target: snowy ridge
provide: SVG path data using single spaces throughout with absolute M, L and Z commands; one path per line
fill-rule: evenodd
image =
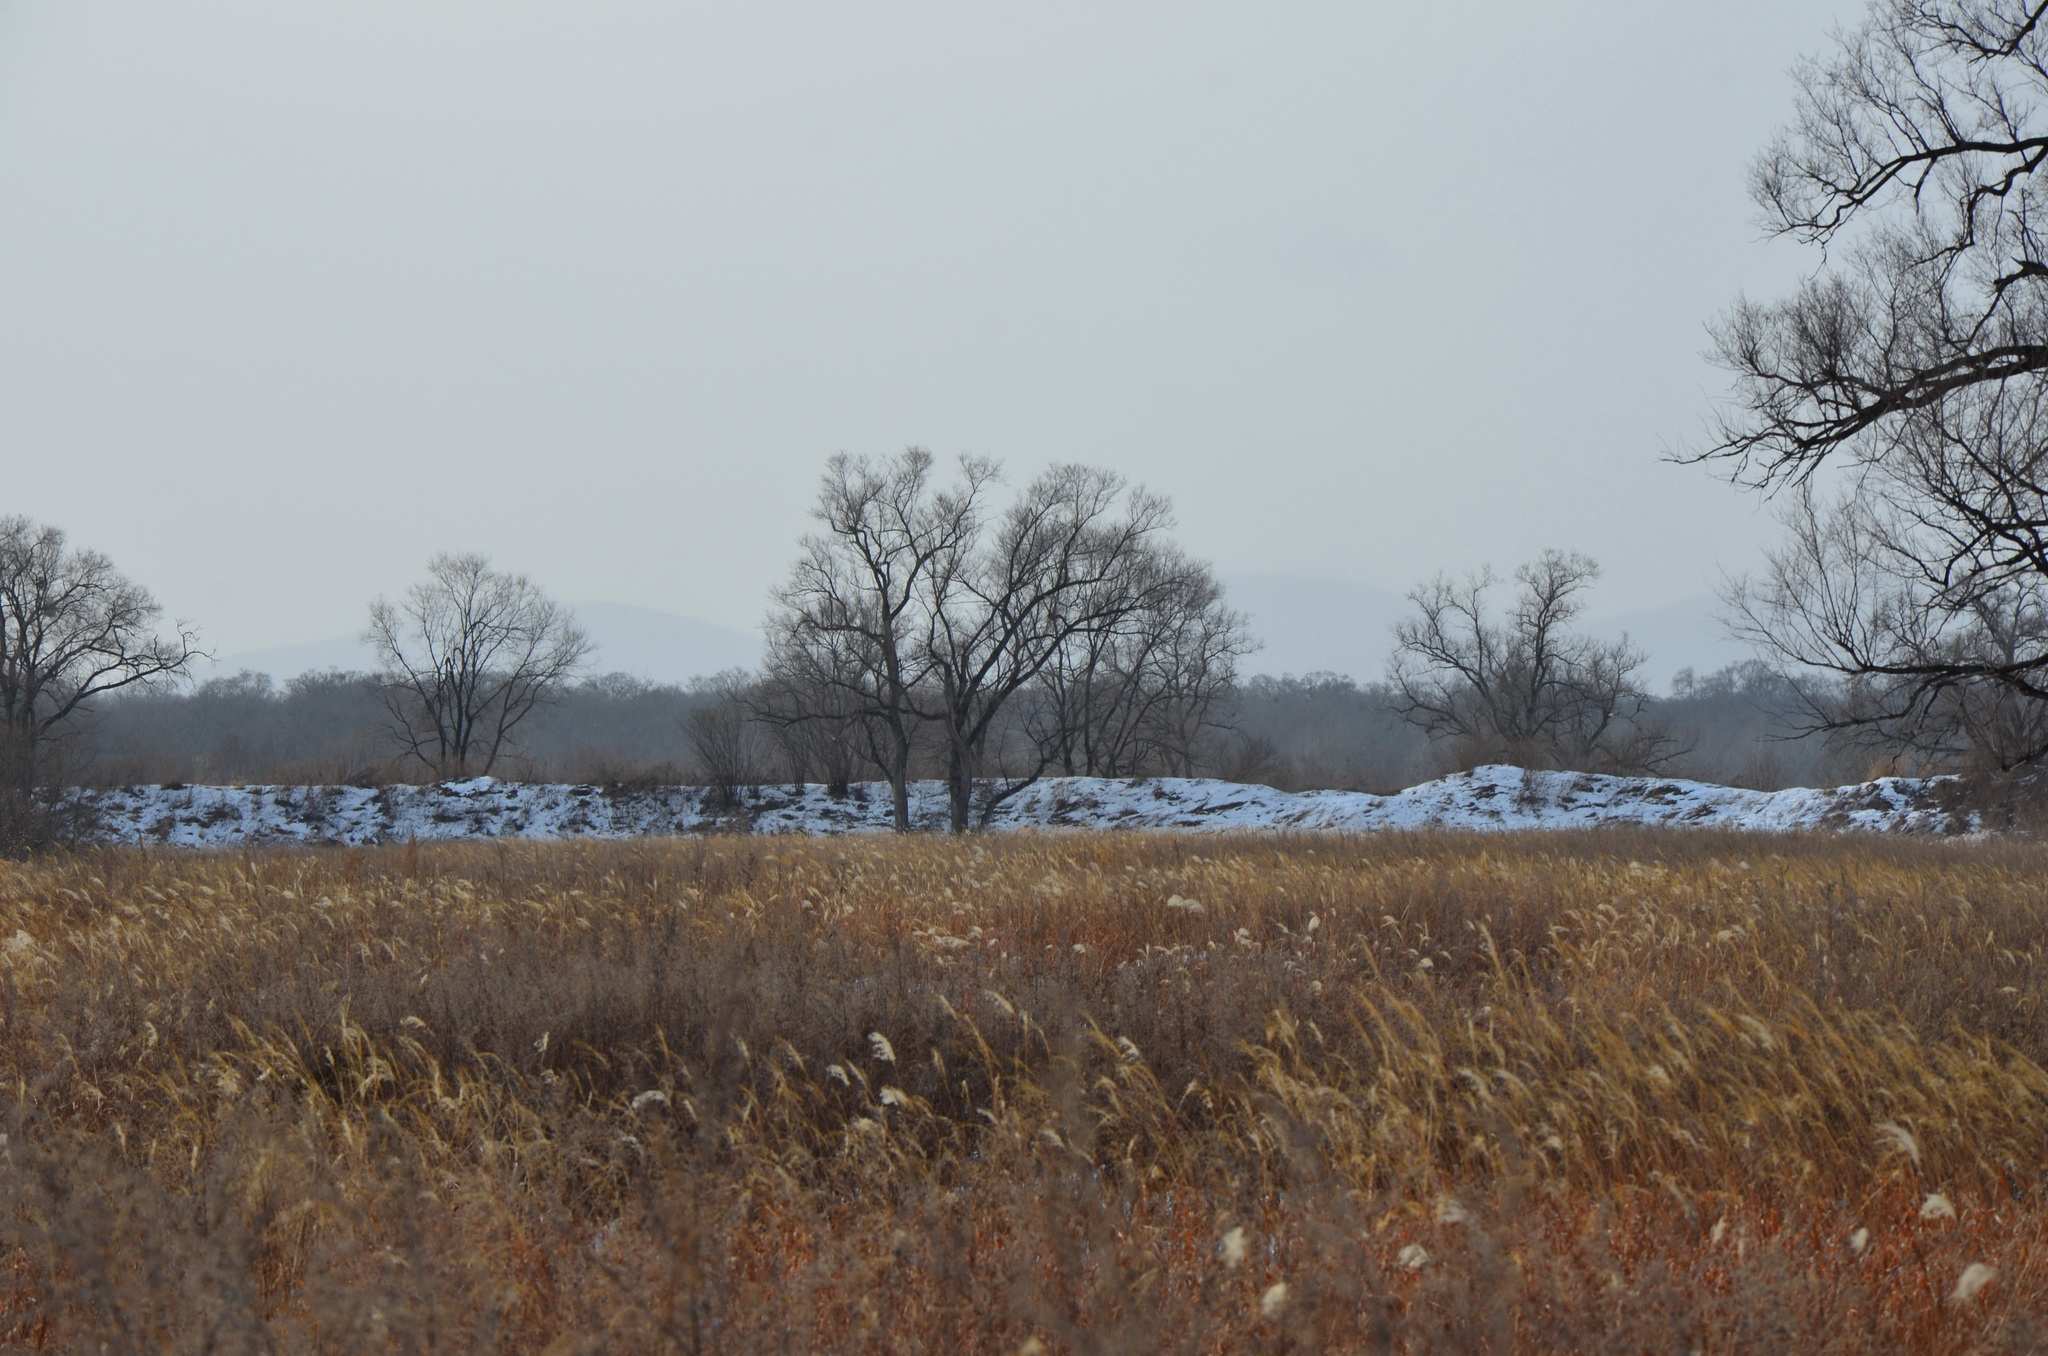
M 991 827 L 1350 831 L 1442 829 L 1504 830 L 1577 828 L 1622 824 L 1776 831 L 1816 830 L 1950 834 L 1974 831 L 1977 817 L 1940 803 L 1954 780 L 1890 778 L 1839 788 L 1757 792 L 1676 779 L 1632 778 L 1487 766 L 1385 796 L 1339 791 L 1283 792 L 1260 786 L 1201 779 L 1052 778 L 1033 784 L 996 809 Z M 721 831 L 830 834 L 886 831 L 890 825 L 887 786 L 868 782 L 837 799 L 816 785 L 799 791 L 771 786 L 748 792 L 739 811 L 717 809 L 701 787 L 627 789 L 475 779 L 424 786 L 354 787 L 260 786 L 130 787 L 93 793 L 109 841 L 207 847 L 270 843 L 373 844 L 412 839 L 630 837 Z M 912 821 L 922 829 L 945 827 L 944 785 L 922 781 L 911 786 Z

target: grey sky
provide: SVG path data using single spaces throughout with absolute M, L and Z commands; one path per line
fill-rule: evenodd
M 1789 111 L 1788 65 L 1861 10 L 1851 3 L 966 4 L 179 0 L 0 0 L 0 512 L 31 513 L 102 549 L 228 652 L 355 630 L 371 595 L 403 589 L 435 549 L 482 549 L 569 599 L 608 599 L 750 628 L 791 555 L 822 460 L 834 450 L 990 452 L 1024 475 L 1050 459 L 1110 464 L 1175 498 L 1185 541 L 1229 574 L 1328 576 L 1397 590 L 1438 569 L 1513 563 L 1550 544 L 1588 551 L 1608 566 L 1601 606 L 1644 609 L 1698 594 L 1752 561 L 1771 526 L 1752 500 L 1658 453 L 1696 431 L 1718 377 L 1700 358 L 1704 322 L 1739 290 L 1775 294 L 1814 262 L 1790 244 L 1760 244 L 1742 183 L 1748 157 Z

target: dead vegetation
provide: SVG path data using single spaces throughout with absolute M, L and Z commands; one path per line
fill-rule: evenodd
M 199 856 L 125 849 L 0 868 L 1 1349 L 68 1351 L 851 1351 L 2034 1350 L 2048 1337 L 2048 1016 L 2042 1012 L 2048 856 L 2029 846 L 1598 833 L 1531 837 L 1235 838 L 1019 835 L 965 839 L 513 844 Z

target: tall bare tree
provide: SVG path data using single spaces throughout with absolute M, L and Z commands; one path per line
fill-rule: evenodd
M 1737 381 L 1715 443 L 1698 455 L 1731 461 L 1739 473 L 1764 484 L 1805 476 L 1827 458 L 1884 459 L 1912 417 L 1961 393 L 2039 383 L 2048 372 L 2048 249 L 2042 235 L 2042 184 L 2036 176 L 2048 152 L 2048 2 L 2012 0 L 1875 0 L 1865 23 L 1841 35 L 1833 54 L 1799 66 L 1795 117 L 1753 166 L 1751 188 L 1767 230 L 1826 249 L 1826 267 L 1791 297 L 1774 303 L 1739 301 L 1718 325 L 1716 351 Z
M 430 562 L 427 578 L 410 589 L 403 603 L 376 600 L 363 639 L 375 649 L 380 667 L 378 689 L 390 718 L 389 730 L 402 751 L 444 778 L 491 771 L 511 746 L 519 725 L 559 692 L 581 666 L 592 646 L 572 616 L 523 576 L 493 570 L 485 556 L 443 553 Z
M 806 536 L 788 582 L 778 591 L 768 624 L 768 668 L 782 694 L 805 699 L 782 712 L 784 720 L 852 722 L 891 789 L 893 824 L 899 832 L 911 829 L 908 794 L 911 760 L 921 715 L 915 694 L 927 676 L 930 582 L 934 573 L 952 573 L 981 530 L 984 495 L 996 472 L 991 462 L 965 459 L 955 484 L 934 486 L 931 453 L 914 447 L 892 459 L 837 455 L 828 464 L 813 513 L 822 530 Z
M 1598 565 L 1579 554 L 1550 551 L 1514 572 L 1518 590 L 1504 617 L 1493 615 L 1489 596 L 1501 581 L 1489 569 L 1456 582 L 1441 576 L 1409 593 L 1419 615 L 1398 623 L 1388 672 L 1397 712 L 1433 737 L 1455 741 L 1468 761 L 1504 759 L 1522 764 L 1602 771 L 1641 771 L 1659 766 L 1678 752 L 1646 717 L 1647 695 L 1634 679 L 1646 657 L 1626 640 L 1604 642 L 1573 633 L 1569 626 L 1583 610 L 1582 592 L 1598 576 Z
M 943 738 L 950 824 L 957 833 L 968 827 L 981 756 L 1008 702 L 1037 681 L 1074 639 L 1139 612 L 1149 600 L 1146 591 L 1166 589 L 1166 579 L 1138 567 L 1172 519 L 1165 500 L 1128 487 L 1121 477 L 1098 468 L 1055 466 L 1031 483 L 997 521 L 987 542 L 948 556 L 926 577 L 921 646 L 931 673 L 924 708 Z M 990 796 L 986 808 L 1035 778 L 1042 768 Z
M 167 637 L 156 630 L 163 611 L 146 589 L 124 577 L 98 552 L 68 547 L 63 531 L 18 516 L 0 518 L 0 728 L 29 758 L 98 697 L 114 691 L 186 674 L 193 660 L 201 656 L 195 631 L 179 622 Z
M 120 574 L 104 554 L 68 546 L 63 531 L 11 515 L 0 519 L 0 854 L 15 855 L 67 836 L 75 818 L 49 792 L 51 745 L 102 695 L 184 675 L 201 653 L 194 630 L 179 622 L 165 635 L 157 629 L 163 611 L 147 590 Z
M 1875 0 L 1864 25 L 1842 34 L 1829 57 L 1802 65 L 1794 121 L 1756 161 L 1751 188 L 1769 230 L 1824 249 L 1824 268 L 1788 299 L 1737 303 L 1717 326 L 1716 354 L 1736 379 L 1713 445 L 1698 453 L 1762 488 L 1800 487 L 1785 512 L 1788 542 L 1732 599 L 1740 629 L 1777 659 L 1839 681 L 1803 682 L 1816 726 L 1856 730 L 1935 753 L 1971 748 L 2004 765 L 2048 755 L 2048 631 L 2039 623 L 2048 592 L 2048 419 L 2048 260 L 2041 167 L 2048 158 L 2048 4 L 2032 0 Z M 1839 467 L 1848 490 L 1831 501 L 1811 488 L 1821 466 Z
M 1171 601 L 1199 596 L 1213 634 L 1204 653 L 1214 665 L 1241 649 L 1241 623 L 1216 609 L 1213 580 L 1163 547 L 1170 516 L 1165 501 L 1130 487 L 1110 472 L 1075 466 L 1056 466 L 1026 486 L 998 513 L 991 504 L 997 466 L 968 458 L 950 486 L 934 485 L 930 455 L 915 449 L 887 462 L 836 457 L 828 468 L 816 515 L 826 530 L 806 538 L 802 555 L 770 618 L 770 691 L 788 695 L 780 720 L 834 720 L 865 733 L 872 757 L 892 786 L 896 827 L 908 829 L 908 777 L 921 735 L 935 740 L 947 784 L 950 824 L 959 832 L 973 821 L 976 786 L 1021 694 L 1036 689 L 1056 665 L 1088 651 L 1085 638 L 1128 629 L 1137 617 L 1179 617 Z M 983 814 L 1048 765 L 1042 746 L 1036 769 L 982 796 Z
M 1243 617 L 1225 607 L 1221 591 L 1208 567 L 1170 546 L 1133 554 L 1128 569 L 1111 585 L 1123 595 L 1097 610 L 1097 622 L 1078 631 L 1043 670 L 1030 696 L 1022 728 L 1046 766 L 1068 775 L 1128 776 L 1149 770 L 1190 776 L 1203 738 L 1223 726 L 1219 715 L 1236 682 L 1238 660 L 1253 649 Z

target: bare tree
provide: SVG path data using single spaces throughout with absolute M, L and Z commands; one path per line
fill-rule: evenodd
M 1633 677 L 1646 658 L 1623 638 L 1603 643 L 1568 630 L 1582 610 L 1581 593 L 1598 576 L 1598 565 L 1581 555 L 1550 551 L 1514 572 L 1518 591 L 1504 618 L 1490 612 L 1490 595 L 1500 582 L 1490 569 L 1455 582 L 1441 576 L 1409 593 L 1420 615 L 1395 625 L 1396 650 L 1388 669 L 1396 710 L 1436 740 L 1455 740 L 1467 761 L 1506 760 L 1524 765 L 1635 772 L 1660 766 L 1678 752 L 1646 717 L 1647 696 Z
M 1192 568 L 1174 575 L 1174 583 L 1160 603 L 1139 614 L 1121 670 L 1129 676 L 1130 704 L 1137 709 L 1140 752 L 1134 767 L 1151 766 L 1171 775 L 1192 776 L 1212 739 L 1231 731 L 1239 661 L 1259 648 L 1244 615 L 1225 607 L 1222 591 L 1206 565 L 1192 564 Z
M 981 530 L 982 498 L 996 471 L 992 462 L 964 459 L 957 483 L 941 489 L 933 486 L 931 453 L 914 448 L 886 461 L 840 454 L 829 462 L 813 513 L 823 530 L 805 537 L 790 579 L 778 593 L 768 624 L 768 670 L 787 693 L 807 698 L 784 713 L 789 721 L 853 722 L 891 790 L 893 822 L 898 831 L 909 831 L 908 780 L 920 714 L 914 694 L 928 673 L 927 585 L 934 571 L 951 571 Z
M 378 689 L 390 718 L 390 732 L 406 756 L 417 759 L 443 778 L 491 771 L 510 748 L 519 725 L 567 683 L 592 649 L 570 612 L 558 606 L 524 576 L 492 570 L 485 556 L 442 554 L 431 561 L 426 579 L 412 588 L 401 605 L 377 599 L 364 638 L 376 651 L 380 667 Z
M 751 709 L 754 720 L 768 728 L 782 753 L 792 783 L 800 787 L 816 773 L 833 796 L 845 796 L 857 771 L 868 758 L 865 751 L 869 743 L 868 719 L 859 713 L 843 686 L 804 681 L 788 668 L 771 664 L 763 678 L 751 687 Z
M 1716 351 L 1737 382 L 1705 458 L 1722 459 L 1741 480 L 1799 490 L 1783 515 L 1789 538 L 1760 578 L 1739 585 L 1730 599 L 1738 628 L 1777 660 L 1821 676 L 1801 682 L 1814 727 L 1859 734 L 1942 759 L 1971 751 L 2004 768 L 2048 754 L 2048 466 L 2048 242 L 2043 242 L 2040 168 L 2048 156 L 2048 4 L 2015 0 L 1876 0 L 1865 25 L 1842 35 L 1832 56 L 1800 67 L 1795 121 L 1757 160 L 1751 189 L 1770 230 L 1824 248 L 1827 266 L 1792 297 L 1769 305 L 1740 301 L 1718 325 Z M 1810 479 L 1826 463 L 1844 470 L 1848 492 L 1824 504 Z
M 1120 476 L 1093 467 L 1055 466 L 1029 485 L 997 522 L 987 543 L 943 557 L 924 579 L 921 647 L 931 676 L 922 710 L 934 721 L 944 740 L 950 823 L 956 833 L 968 828 L 981 756 L 1008 701 L 1037 681 L 1068 645 L 1088 631 L 1107 627 L 1145 607 L 1150 591 L 1167 588 L 1166 577 L 1137 567 L 1172 520 L 1166 500 L 1127 487 Z M 984 819 L 999 801 L 1037 779 L 1043 765 L 984 798 Z
M 2048 153 L 2048 2 L 2014 0 L 1875 0 L 1866 23 L 1841 35 L 1830 57 L 1801 65 L 1794 122 L 1756 160 L 1750 185 L 1767 230 L 1824 248 L 1828 266 L 1790 298 L 1774 303 L 1738 302 L 1717 327 L 1717 355 L 1737 381 L 1714 444 L 1697 455 L 1731 461 L 1739 474 L 1765 484 L 1802 477 L 1837 453 L 1860 461 L 1888 457 L 1902 422 L 1963 392 L 2040 383 L 2048 370 L 2048 248 L 2042 237 L 2042 185 L 2035 177 Z
M 1022 727 L 1043 763 L 1068 775 L 1129 776 L 1148 770 L 1190 776 L 1203 738 L 1222 727 L 1224 702 L 1235 686 L 1238 660 L 1253 649 L 1242 615 L 1225 608 L 1221 590 L 1207 566 L 1168 545 L 1134 553 L 1124 574 L 1113 584 L 1124 596 L 1096 610 L 1097 622 L 1077 632 L 1046 667 L 1031 693 Z
M 1154 638 L 1149 659 L 1155 678 L 1177 652 L 1182 723 L 1205 719 L 1232 658 L 1243 649 L 1242 621 L 1220 609 L 1213 579 L 1159 541 L 1171 518 L 1166 503 L 1101 470 L 1056 466 L 1029 484 L 999 513 L 989 505 L 998 470 L 993 462 L 966 458 L 954 483 L 935 487 L 930 454 L 914 449 L 886 463 L 838 456 L 828 467 L 816 515 L 826 530 L 805 539 L 803 552 L 769 619 L 770 718 L 787 723 L 822 723 L 859 738 L 892 787 L 896 826 L 908 829 L 908 777 L 921 735 L 936 738 L 949 791 L 949 819 L 956 832 L 971 826 L 977 781 L 1014 725 L 1012 703 L 1027 691 L 1037 698 L 1054 667 L 1085 687 L 1112 650 L 1139 663 L 1129 634 L 1146 616 L 1175 633 Z M 1035 743 L 1033 766 L 980 798 L 983 814 L 1037 777 L 1057 754 L 1058 740 Z M 1198 659 L 1207 667 L 1191 678 L 1186 666 Z
M 156 629 L 163 611 L 146 590 L 119 573 L 102 553 L 68 547 L 63 531 L 14 515 L 0 519 L 0 855 L 16 855 L 75 837 L 86 826 L 62 791 L 51 786 L 53 747 L 70 724 L 104 694 L 185 676 L 199 652 L 195 632 L 180 622 L 165 636 Z
M 163 611 L 146 590 L 119 573 L 102 553 L 68 547 L 63 531 L 16 516 L 0 518 L 0 726 L 29 759 L 97 698 L 113 691 L 186 675 L 193 659 L 202 657 L 194 630 L 179 622 L 168 637 L 156 632 Z
M 1804 486 L 1781 515 L 1788 539 L 1770 554 L 1760 576 L 1739 581 L 1726 596 L 1736 631 L 1797 676 L 1791 678 L 1813 729 L 1909 751 L 1941 764 L 1974 757 L 2003 770 L 2048 756 L 2048 581 L 2038 552 L 2015 545 L 2021 529 L 1984 533 L 1919 476 L 1896 493 L 1885 484 L 1896 465 L 1867 473 L 1856 490 L 1826 504 Z

